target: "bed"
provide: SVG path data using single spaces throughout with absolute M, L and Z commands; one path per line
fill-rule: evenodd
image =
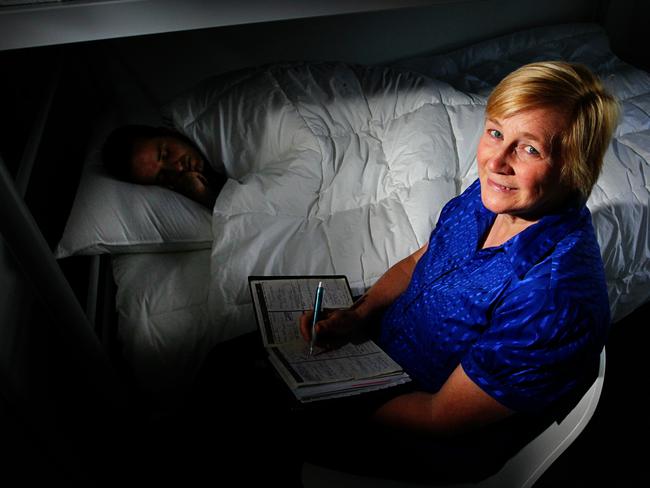
M 104 174 L 98 162 L 98 149 L 108 130 L 121 122 L 109 116 L 100 123 L 65 230 L 55 254 L 60 259 L 75 255 L 110 254 L 116 289 L 117 330 L 124 357 L 141 389 L 154 393 L 175 391 L 190 383 L 212 345 L 256 329 L 247 283 L 248 275 L 346 274 L 355 294 L 363 293 L 390 266 L 425 243 L 443 205 L 476 179 L 475 150 L 482 127 L 486 98 L 492 88 L 508 71 L 533 60 L 561 59 L 584 63 L 597 73 L 622 105 L 622 116 L 606 158 L 602 174 L 588 201 L 605 265 L 613 322 L 621 319 L 650 298 L 650 76 L 614 56 L 604 30 L 596 24 L 565 24 L 517 32 L 446 53 L 399 60 L 389 65 L 356 65 L 339 62 L 276 63 L 213 76 L 161 108 L 159 116 L 196 141 L 215 168 L 229 178 L 211 211 L 163 188 L 143 187 L 115 181 Z

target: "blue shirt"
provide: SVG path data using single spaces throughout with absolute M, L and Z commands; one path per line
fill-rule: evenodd
M 537 411 L 558 400 L 593 376 L 609 328 L 610 312 L 603 265 L 588 209 L 583 205 L 577 205 L 543 218 L 500 246 L 480 250 L 481 240 L 497 216 L 483 206 L 480 196 L 480 184 L 478 180 L 446 205 L 430 238 L 428 249 L 416 265 L 409 287 L 388 309 L 383 318 L 379 343 L 425 391 L 436 392 L 460 363 L 468 377 L 497 401 L 516 411 Z

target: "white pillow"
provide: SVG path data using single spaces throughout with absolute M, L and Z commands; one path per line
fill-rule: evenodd
M 78 190 L 62 237 L 55 251 L 55 258 L 62 258 L 74 255 L 89 255 L 105 253 L 161 252 L 182 251 L 210 248 L 212 240 L 210 211 L 198 203 L 170 190 L 154 186 L 145 186 L 119 181 L 109 176 L 98 162 L 99 155 L 97 151 L 84 169 Z

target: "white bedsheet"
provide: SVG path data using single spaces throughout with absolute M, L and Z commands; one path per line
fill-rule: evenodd
M 210 252 L 175 256 L 125 256 L 116 261 L 116 280 L 119 286 L 139 281 L 138 267 L 155 269 L 155 278 L 143 283 L 138 304 L 128 292 L 117 295 L 123 334 L 137 363 L 141 354 L 154 355 L 162 367 L 146 374 L 193 372 L 211 345 L 255 328 L 247 280 L 250 274 L 346 273 L 356 294 L 370 286 L 388 267 L 425 243 L 444 203 L 476 179 L 475 150 L 482 126 L 485 97 L 503 75 L 525 62 L 542 59 L 565 59 L 585 63 L 597 72 L 622 103 L 622 119 L 606 157 L 605 168 L 588 203 L 592 213 L 605 264 L 613 319 L 618 320 L 650 298 L 650 116 L 650 76 L 620 61 L 611 52 L 602 29 L 588 24 L 539 29 L 497 39 L 448 54 L 408 60 L 395 67 L 364 67 L 333 63 L 302 63 L 269 66 L 212 79 L 173 103 L 168 110 L 179 128 L 195 140 L 230 178 L 214 206 L 212 219 L 214 242 Z M 185 286 L 195 290 L 186 297 Z
M 136 383 L 144 392 L 165 394 L 183 388 L 196 372 L 206 354 L 213 344 L 211 340 L 207 304 L 207 288 L 210 272 L 210 250 L 187 251 L 189 252 L 121 254 L 112 257 L 113 273 L 117 288 L 116 303 L 118 318 L 118 332 L 123 348 L 123 356 L 132 371 Z

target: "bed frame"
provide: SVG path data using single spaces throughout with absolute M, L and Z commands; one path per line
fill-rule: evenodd
M 90 265 L 91 273 L 88 278 L 88 294 L 86 311 L 82 307 L 78 297 L 61 267 L 52 255 L 51 246 L 26 202 L 28 188 L 36 162 L 59 83 L 62 66 L 59 62 L 46 88 L 43 104 L 39 108 L 28 135 L 24 150 L 14 179 L 0 154 L 0 228 L 4 242 L 33 288 L 34 292 L 56 319 L 54 323 L 65 324 L 65 335 L 73 342 L 91 371 L 92 376 L 101 380 L 95 383 L 103 397 L 110 402 L 121 402 L 118 383 L 101 341 L 101 336 L 107 344 L 108 322 L 104 312 L 99 312 L 98 306 L 100 295 L 107 292 L 106 276 L 101 276 L 102 265 L 98 256 Z

